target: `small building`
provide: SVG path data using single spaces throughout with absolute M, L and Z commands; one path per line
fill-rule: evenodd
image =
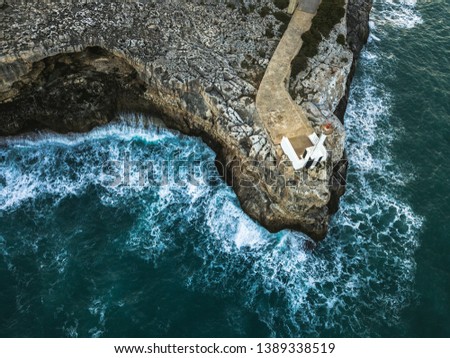
M 314 132 L 308 136 L 301 136 L 289 138 L 283 137 L 280 144 L 283 151 L 292 163 L 295 170 L 306 169 L 310 169 L 314 168 L 322 162 L 327 161 L 328 154 L 325 146 L 325 142 L 327 138 L 333 131 L 331 124 L 327 124 L 322 127 L 322 133 L 320 137 Z

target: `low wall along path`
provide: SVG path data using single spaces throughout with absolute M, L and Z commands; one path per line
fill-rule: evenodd
M 257 110 L 262 122 L 274 144 L 279 145 L 283 137 L 289 138 L 298 154 L 301 155 L 307 147 L 312 145 L 307 136 L 314 132 L 302 108 L 296 104 L 287 90 L 287 86 L 291 72 L 291 62 L 301 49 L 303 43 L 302 39 L 302 35 L 310 29 L 314 17 L 322 0 L 300 0 L 298 5 L 293 14 L 290 22 L 269 64 L 257 94 L 256 101 Z

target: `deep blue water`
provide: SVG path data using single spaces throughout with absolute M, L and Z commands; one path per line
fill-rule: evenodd
M 360 60 L 346 117 L 350 163 L 348 189 L 326 240 L 313 252 L 304 251 L 302 234 L 286 231 L 272 235 L 251 220 L 241 210 L 234 192 L 219 180 L 205 180 L 194 173 L 186 181 L 140 185 L 140 165 L 152 166 L 158 174 L 168 161 L 197 163 L 205 168 L 213 168 L 214 153 L 199 140 L 147 126 L 127 116 L 123 122 L 96 129 L 88 134 L 67 136 L 48 134 L 3 140 L 0 151 L 0 336 L 136 337 L 312 336 L 450 336 L 450 240 L 450 168 L 447 157 L 450 152 L 450 7 L 447 1 L 414 3 L 410 1 L 402 4 L 386 2 L 376 4 L 372 16 L 372 37 Z M 113 185 L 114 174 L 124 161 L 130 162 L 128 185 Z

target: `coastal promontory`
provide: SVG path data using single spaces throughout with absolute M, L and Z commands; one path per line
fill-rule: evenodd
M 345 190 L 346 158 L 343 120 L 350 86 L 359 53 L 368 36 L 368 21 L 372 0 L 311 0 L 143 1 L 0 1 L 0 136 L 11 136 L 38 130 L 50 130 L 63 133 L 88 131 L 95 127 L 115 120 L 123 112 L 157 114 L 167 126 L 189 135 L 199 136 L 217 153 L 217 168 L 235 191 L 245 212 L 272 232 L 288 228 L 301 231 L 318 241 L 326 235 L 330 216 L 337 210 L 339 198 Z M 320 136 L 325 128 L 330 129 L 324 144 L 329 155 L 315 167 L 296 170 L 279 144 L 284 137 L 295 139 L 314 134 Z

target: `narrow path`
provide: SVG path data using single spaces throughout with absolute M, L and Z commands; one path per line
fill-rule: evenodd
M 291 20 L 269 64 L 258 91 L 256 99 L 256 104 L 259 115 L 274 144 L 278 145 L 284 136 L 290 138 L 295 138 L 297 143 L 296 152 L 302 153 L 306 147 L 311 145 L 307 136 L 313 133 L 313 128 L 309 123 L 305 113 L 292 99 L 287 89 L 291 72 L 291 63 L 300 50 L 303 43 L 301 36 L 310 29 L 312 20 L 314 17 L 321 0 L 300 0 L 298 7 L 294 12 Z

